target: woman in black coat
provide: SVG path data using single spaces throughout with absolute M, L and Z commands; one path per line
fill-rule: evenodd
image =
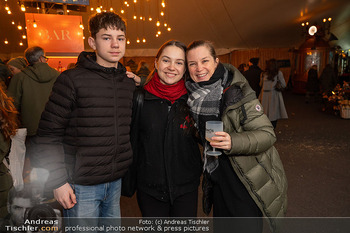
M 202 171 L 202 162 L 196 136 L 196 130 L 186 102 L 188 97 L 183 77 L 186 69 L 185 53 L 187 48 L 183 43 L 176 41 L 168 41 L 158 51 L 155 61 L 155 70 L 149 75 L 143 88 L 137 91 L 136 96 L 142 95 L 143 102 L 139 116 L 134 120 L 132 134 L 133 150 L 137 165 L 137 199 L 143 217 L 197 217 L 198 188 Z M 128 71 L 128 76 L 136 81 L 141 79 Z

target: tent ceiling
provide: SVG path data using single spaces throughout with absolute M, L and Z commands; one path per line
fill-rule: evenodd
M 134 12 L 130 6 L 128 14 L 123 16 L 127 21 L 127 36 L 132 43 L 126 47 L 129 55 L 148 55 L 153 56 L 162 43 L 169 39 L 177 39 L 187 44 L 196 39 L 205 39 L 213 41 L 215 45 L 222 53 L 236 49 L 273 48 L 298 48 L 305 38 L 302 34 L 301 22 L 309 21 L 311 24 L 315 22 L 321 24 L 323 18 L 332 17 L 331 32 L 339 39 L 330 43 L 333 46 L 339 45 L 344 49 L 350 49 L 350 0 L 263 0 L 247 0 L 243 1 L 231 0 L 166 0 L 167 7 L 165 13 L 172 30 L 168 32 L 163 28 L 162 33 L 159 38 L 155 38 L 156 30 L 155 22 L 157 9 L 155 5 L 158 0 L 138 0 L 139 4 L 143 3 L 143 9 L 148 17 L 148 4 L 152 5 L 151 10 L 154 19 L 152 23 L 132 20 Z M 11 23 L 10 17 L 15 17 L 15 22 L 21 22 L 24 26 L 24 14 L 18 10 L 11 16 L 7 15 L 1 4 L 0 17 L 1 22 L 0 31 L 0 54 L 9 53 L 22 53 L 27 45 L 20 47 L 17 42 L 5 46 L 3 42 L 5 37 L 10 41 L 19 41 L 18 30 Z M 88 17 L 91 13 L 90 8 L 101 4 L 108 9 L 112 6 L 118 12 L 124 1 L 116 0 L 91 0 L 86 12 L 71 12 L 70 14 L 82 14 L 85 27 L 85 36 L 88 37 L 87 26 Z M 147 42 L 137 44 L 135 39 L 145 37 Z M 14 8 L 19 8 L 14 0 L 9 0 L 8 3 Z M 48 13 L 57 13 L 56 9 L 51 9 Z M 34 8 L 26 12 L 37 12 Z M 88 45 L 85 41 L 85 48 L 89 49 Z M 129 0 L 131 6 L 134 2 Z M 136 8 L 137 13 L 141 8 Z

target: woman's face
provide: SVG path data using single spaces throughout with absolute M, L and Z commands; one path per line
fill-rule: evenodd
M 208 81 L 211 78 L 217 67 L 219 60 L 218 58 L 214 59 L 214 58 L 210 53 L 210 51 L 208 47 L 203 45 L 195 48 L 188 51 L 187 56 L 188 67 L 189 73 L 193 81 L 198 82 Z
M 173 85 L 180 81 L 182 78 L 184 74 L 186 69 L 185 58 L 185 53 L 183 50 L 176 46 L 167 46 L 162 52 L 158 59 L 155 63 L 155 67 L 157 68 L 159 78 L 161 83 L 167 85 Z

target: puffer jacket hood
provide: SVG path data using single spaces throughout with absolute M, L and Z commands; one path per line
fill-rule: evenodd
M 37 82 L 42 83 L 46 83 L 52 81 L 52 80 L 57 78 L 57 71 L 56 71 L 53 69 L 48 69 L 50 68 L 48 64 L 46 63 L 38 62 L 33 65 L 29 66 L 25 69 L 22 72 L 27 76 Z

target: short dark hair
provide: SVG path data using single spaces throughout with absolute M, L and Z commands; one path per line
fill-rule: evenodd
M 40 57 L 45 55 L 44 50 L 44 49 L 38 46 L 33 46 L 35 47 L 30 47 L 26 49 L 24 53 L 25 57 L 29 64 L 30 65 L 32 65 L 39 61 Z
M 122 32 L 126 33 L 126 22 L 117 14 L 113 12 L 102 12 L 94 15 L 89 19 L 89 29 L 91 37 L 96 38 L 96 34 L 103 28 L 107 30 L 109 28 L 124 31 Z
M 14 187 L 11 188 L 8 194 L 8 202 L 11 206 L 13 204 L 13 200 L 16 198 L 19 198 L 30 199 L 32 203 L 33 201 L 31 189 L 31 186 L 27 185 L 29 186 L 24 186 L 24 188 L 20 190 L 16 190 L 16 188 Z
M 217 57 L 216 52 L 214 46 L 212 42 L 207 40 L 198 40 L 191 42 L 187 47 L 187 53 L 191 50 L 201 46 L 206 46 L 209 50 L 211 55 L 214 59 L 214 61 Z

